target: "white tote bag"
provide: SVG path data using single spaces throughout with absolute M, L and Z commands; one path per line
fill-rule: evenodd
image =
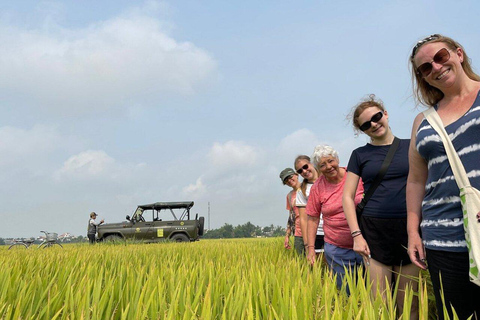
M 435 109 L 431 107 L 423 113 L 432 127 L 439 135 L 443 142 L 451 168 L 460 191 L 460 196 L 462 205 L 465 236 L 469 253 L 470 268 L 469 275 L 472 282 L 480 286 L 480 274 L 479 270 L 480 264 L 480 222 L 478 221 L 480 216 L 480 191 L 471 186 L 463 165 L 448 135 L 445 130 L 442 122 Z

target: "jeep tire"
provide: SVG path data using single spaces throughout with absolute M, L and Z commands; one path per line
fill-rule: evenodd
M 171 237 L 171 239 L 172 241 L 177 242 L 190 242 L 190 239 L 184 234 L 176 234 Z
M 199 227 L 198 234 L 199 236 L 203 236 L 204 232 L 204 227 L 205 219 L 204 217 L 200 217 L 199 220 Z
M 124 240 L 121 236 L 114 234 L 113 234 L 105 237 L 104 242 L 111 243 L 119 243 L 124 241 Z

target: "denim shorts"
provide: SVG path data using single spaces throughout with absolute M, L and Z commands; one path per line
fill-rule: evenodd
M 355 253 L 353 249 L 348 249 L 339 247 L 329 243 L 325 241 L 325 252 L 324 254 L 328 265 L 332 270 L 334 275 L 337 275 L 336 282 L 338 290 L 341 288 L 344 276 L 345 276 L 345 268 L 355 270 L 355 267 L 359 266 L 363 264 L 363 260 L 361 255 Z M 348 293 L 348 287 L 347 290 Z

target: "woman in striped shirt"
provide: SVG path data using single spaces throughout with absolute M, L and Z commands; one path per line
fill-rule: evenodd
M 448 161 L 442 141 L 421 112 L 414 121 L 409 152 L 409 165 L 410 169 L 407 182 L 407 212 L 408 250 L 411 261 L 424 270 L 428 267 L 434 289 L 439 319 L 443 319 L 443 306 L 440 292 L 442 288 L 448 314 L 452 317 L 451 304 L 460 319 L 466 319 L 474 313 L 480 318 L 480 304 L 477 299 L 480 295 L 480 288 L 469 281 L 469 261 L 463 226 L 463 217 L 458 188 Z M 464 165 L 472 186 L 480 189 L 480 77 L 472 71 L 469 59 L 461 45 L 452 39 L 441 35 L 435 34 L 418 42 L 413 49 L 410 59 L 412 69 L 415 97 L 419 103 L 436 109 L 454 146 Z

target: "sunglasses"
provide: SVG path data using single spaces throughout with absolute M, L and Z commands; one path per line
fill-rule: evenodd
M 292 178 L 296 175 L 292 175 L 288 176 L 288 177 L 284 179 L 283 183 L 286 184 L 287 184 L 289 180 L 294 179 Z
M 359 125 L 359 129 L 362 131 L 365 131 L 371 128 L 372 124 L 372 122 L 374 122 L 376 123 L 382 119 L 384 113 L 382 111 L 379 112 L 373 115 L 369 121 L 367 121 L 360 126 Z
M 298 174 L 302 174 L 304 170 L 307 170 L 309 166 L 310 165 L 306 164 L 300 168 L 296 171 Z
M 431 72 L 433 68 L 432 62 L 434 61 L 437 64 L 443 64 L 447 62 L 450 58 L 450 54 L 447 48 L 442 48 L 435 54 L 432 61 L 424 63 L 417 68 L 417 73 L 421 75 L 423 76 L 421 77 L 427 77 Z
M 419 47 L 426 43 L 430 41 L 439 39 L 441 35 L 437 34 L 434 34 L 427 37 L 422 40 L 418 41 L 416 45 L 414 47 L 412 51 L 411 57 L 412 61 Z

